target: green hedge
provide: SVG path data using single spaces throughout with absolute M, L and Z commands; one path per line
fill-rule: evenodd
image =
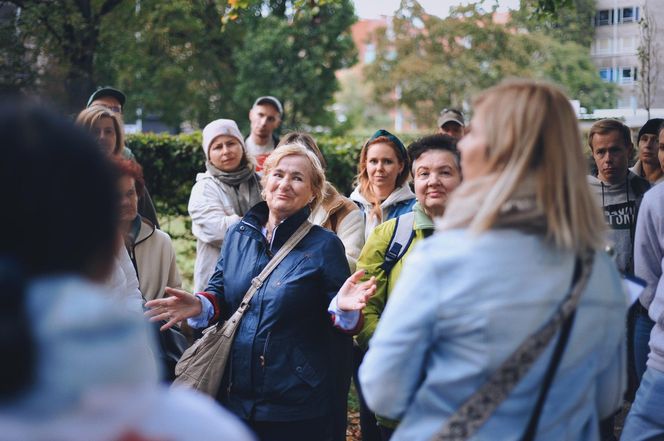
M 204 171 L 204 156 L 201 147 L 201 133 L 178 135 L 135 134 L 127 136 L 127 146 L 131 149 L 139 163 L 143 166 L 146 183 L 156 204 L 159 215 L 186 215 L 189 196 L 197 173 Z M 335 185 L 341 193 L 348 195 L 352 190 L 352 183 L 356 173 L 360 147 L 369 136 L 353 135 L 341 137 L 317 136 L 316 139 L 328 163 L 327 179 Z M 404 143 L 412 141 L 413 136 L 404 136 Z

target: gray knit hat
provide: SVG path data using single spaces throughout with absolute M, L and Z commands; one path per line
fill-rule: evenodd
M 203 135 L 202 146 L 206 159 L 209 160 L 209 149 L 212 142 L 217 136 L 224 135 L 231 136 L 237 139 L 240 143 L 244 151 L 246 151 L 246 149 L 243 137 L 235 121 L 228 119 L 219 119 L 209 123 L 203 130 Z

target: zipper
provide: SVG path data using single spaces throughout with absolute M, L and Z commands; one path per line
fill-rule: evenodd
M 227 393 L 227 400 L 229 403 L 230 399 L 230 396 L 232 388 L 232 372 L 233 368 L 232 357 L 230 353 L 229 355 L 229 359 L 228 361 L 230 365 L 229 368 L 228 380 Z
M 271 335 L 271 331 L 269 331 L 266 338 L 264 346 L 263 351 L 259 358 L 260 362 L 262 368 L 265 368 L 266 364 L 266 355 Z
M 261 230 L 256 228 L 255 226 L 243 220 L 242 219 L 241 223 L 252 229 L 257 232 L 262 237 L 264 245 L 265 245 L 265 255 L 266 253 L 269 259 L 273 258 L 273 254 L 271 250 L 271 242 L 268 242 L 266 238 L 263 234 Z M 276 231 L 276 226 L 275 229 L 272 234 L 272 238 L 274 238 L 274 232 L 275 231 Z M 260 255 L 258 259 L 259 261 L 261 256 Z

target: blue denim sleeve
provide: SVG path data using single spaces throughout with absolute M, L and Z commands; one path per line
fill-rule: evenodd
M 438 280 L 429 264 L 429 256 L 417 249 L 409 257 L 409 265 L 405 266 L 385 308 L 359 371 L 359 378 L 365 399 L 370 409 L 380 416 L 392 419 L 401 419 L 411 403 L 423 377 L 423 373 L 436 321 Z M 413 301 L 413 289 L 417 289 L 417 301 Z

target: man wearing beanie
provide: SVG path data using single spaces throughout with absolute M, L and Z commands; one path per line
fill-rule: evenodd
M 663 275 L 664 255 L 664 235 L 662 231 L 664 224 L 664 185 L 657 185 L 644 196 L 637 224 L 635 243 L 635 274 L 647 283 L 635 306 L 638 310 L 635 324 L 634 343 L 634 355 L 638 378 L 641 382 L 623 430 L 622 439 L 629 440 L 664 439 L 664 420 L 661 406 L 664 401 L 664 279 Z M 664 124 L 659 128 L 658 145 L 664 145 Z
M 251 133 L 246 139 L 246 145 L 248 153 L 256 159 L 257 164 L 256 171 L 260 172 L 262 169 L 262 164 L 279 142 L 279 138 L 274 133 L 281 123 L 283 113 L 283 109 L 282 105 L 278 99 L 272 96 L 262 96 L 255 101 L 249 113 L 249 117 L 251 126 Z
M 658 143 L 658 130 L 664 119 L 659 118 L 655 118 L 647 121 L 638 133 L 637 142 L 639 159 L 630 170 L 648 181 L 653 185 L 664 181 L 664 174 L 658 158 L 659 141 Z
M 194 272 L 194 292 L 204 291 L 215 268 L 226 233 L 230 226 L 240 221 L 241 217 L 254 205 L 262 200 L 259 180 L 254 170 L 254 163 L 247 154 L 242 136 L 235 121 L 227 119 L 219 119 L 210 123 L 204 128 L 202 146 L 206 161 L 206 172 L 198 174 L 189 201 L 188 210 L 192 220 L 192 231 L 197 240 L 197 251 Z

